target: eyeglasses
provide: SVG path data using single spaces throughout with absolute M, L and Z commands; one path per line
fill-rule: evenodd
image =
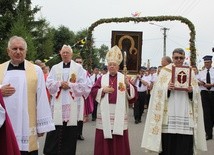
M 174 56 L 176 57 L 172 57 L 176 60 L 181 59 L 179 60 L 184 60 L 184 57 L 182 56 Z

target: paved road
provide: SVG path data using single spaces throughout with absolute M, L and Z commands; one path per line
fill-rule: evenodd
M 143 118 L 142 123 L 136 124 L 134 122 L 132 109 L 130 109 L 129 112 L 129 137 L 131 152 L 132 155 L 158 155 L 155 153 L 147 153 L 140 147 L 142 138 L 142 134 L 143 132 L 145 119 L 146 113 L 144 114 L 142 118 Z M 93 122 L 92 121 L 84 124 L 83 135 L 85 138 L 85 140 L 83 141 L 78 141 L 76 155 L 93 155 L 94 140 L 95 134 L 95 122 Z M 199 153 L 199 155 L 213 155 L 214 153 L 214 140 L 209 140 L 208 142 L 207 140 L 208 147 L 208 151 L 206 152 Z M 43 155 L 42 152 L 43 147 L 44 143 L 44 138 L 41 138 L 40 141 L 40 146 L 39 155 Z

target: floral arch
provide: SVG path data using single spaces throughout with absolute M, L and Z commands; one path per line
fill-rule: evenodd
M 96 27 L 102 24 L 111 23 L 127 23 L 132 21 L 136 23 L 143 22 L 158 21 L 156 22 L 165 21 L 180 21 L 180 22 L 185 24 L 189 27 L 190 31 L 189 47 L 190 49 L 190 64 L 192 65 L 196 65 L 196 57 L 195 38 L 195 34 L 196 36 L 195 28 L 192 22 L 188 19 L 181 16 L 150 16 L 146 17 L 129 17 L 117 18 L 113 18 L 101 19 L 95 22 L 88 28 L 88 32 L 87 41 L 85 46 L 86 50 L 88 50 L 90 55 L 89 56 L 89 64 L 92 64 L 92 48 L 93 44 L 92 39 L 92 33 Z

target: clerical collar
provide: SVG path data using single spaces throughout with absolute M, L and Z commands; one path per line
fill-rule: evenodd
M 66 63 L 63 63 L 63 68 L 70 68 L 70 62 Z
M 113 77 L 117 76 L 117 73 L 113 75 L 109 74 L 111 76 L 109 77 Z
M 12 64 L 12 62 L 9 63 L 7 70 L 25 70 L 24 65 L 24 60 L 23 62 L 17 65 Z

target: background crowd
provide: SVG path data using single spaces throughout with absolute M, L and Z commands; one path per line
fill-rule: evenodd
M 76 150 L 77 140 L 84 140 L 82 132 L 84 124 L 88 121 L 96 121 L 96 129 L 94 151 L 94 155 L 116 155 L 121 154 L 126 155 L 130 155 L 130 150 L 128 134 L 128 121 L 127 108 L 133 108 L 133 116 L 136 124 L 140 124 L 145 108 L 148 109 L 144 132 L 142 140 L 142 147 L 148 150 L 157 152 L 161 155 L 192 155 L 198 150 L 207 151 L 206 140 L 213 139 L 214 114 L 214 70 L 212 67 L 212 56 L 204 56 L 204 65 L 203 69 L 199 71 L 196 66 L 187 66 L 184 64 L 185 54 L 184 50 L 180 48 L 176 48 L 172 53 L 172 58 L 168 56 L 163 57 L 160 61 L 160 66 L 156 67 L 143 66 L 139 68 L 139 72 L 135 75 L 128 75 L 118 69 L 123 59 L 121 50 L 116 46 L 112 47 L 106 54 L 107 66 L 93 66 L 92 71 L 88 71 L 83 68 L 84 60 L 79 56 L 73 57 L 73 49 L 68 45 L 63 45 L 59 52 L 62 61 L 50 68 L 43 62 L 39 60 L 33 62 L 26 60 L 27 48 L 27 43 L 22 37 L 16 36 L 12 36 L 8 42 L 7 53 L 10 58 L 10 60 L 0 65 L 0 87 L 1 91 L 0 96 L 0 126 L 1 146 L 5 146 L 1 151 L 5 154 L 38 155 L 38 149 L 37 139 L 47 133 L 45 142 L 44 151 L 44 155 L 52 155 L 56 154 L 65 155 L 76 155 Z M 184 67 L 189 67 L 192 72 L 189 73 L 190 83 L 186 90 L 177 90 L 172 80 L 172 71 L 173 67 Z M 12 144 L 4 143 L 3 138 L 7 141 L 11 138 Z

